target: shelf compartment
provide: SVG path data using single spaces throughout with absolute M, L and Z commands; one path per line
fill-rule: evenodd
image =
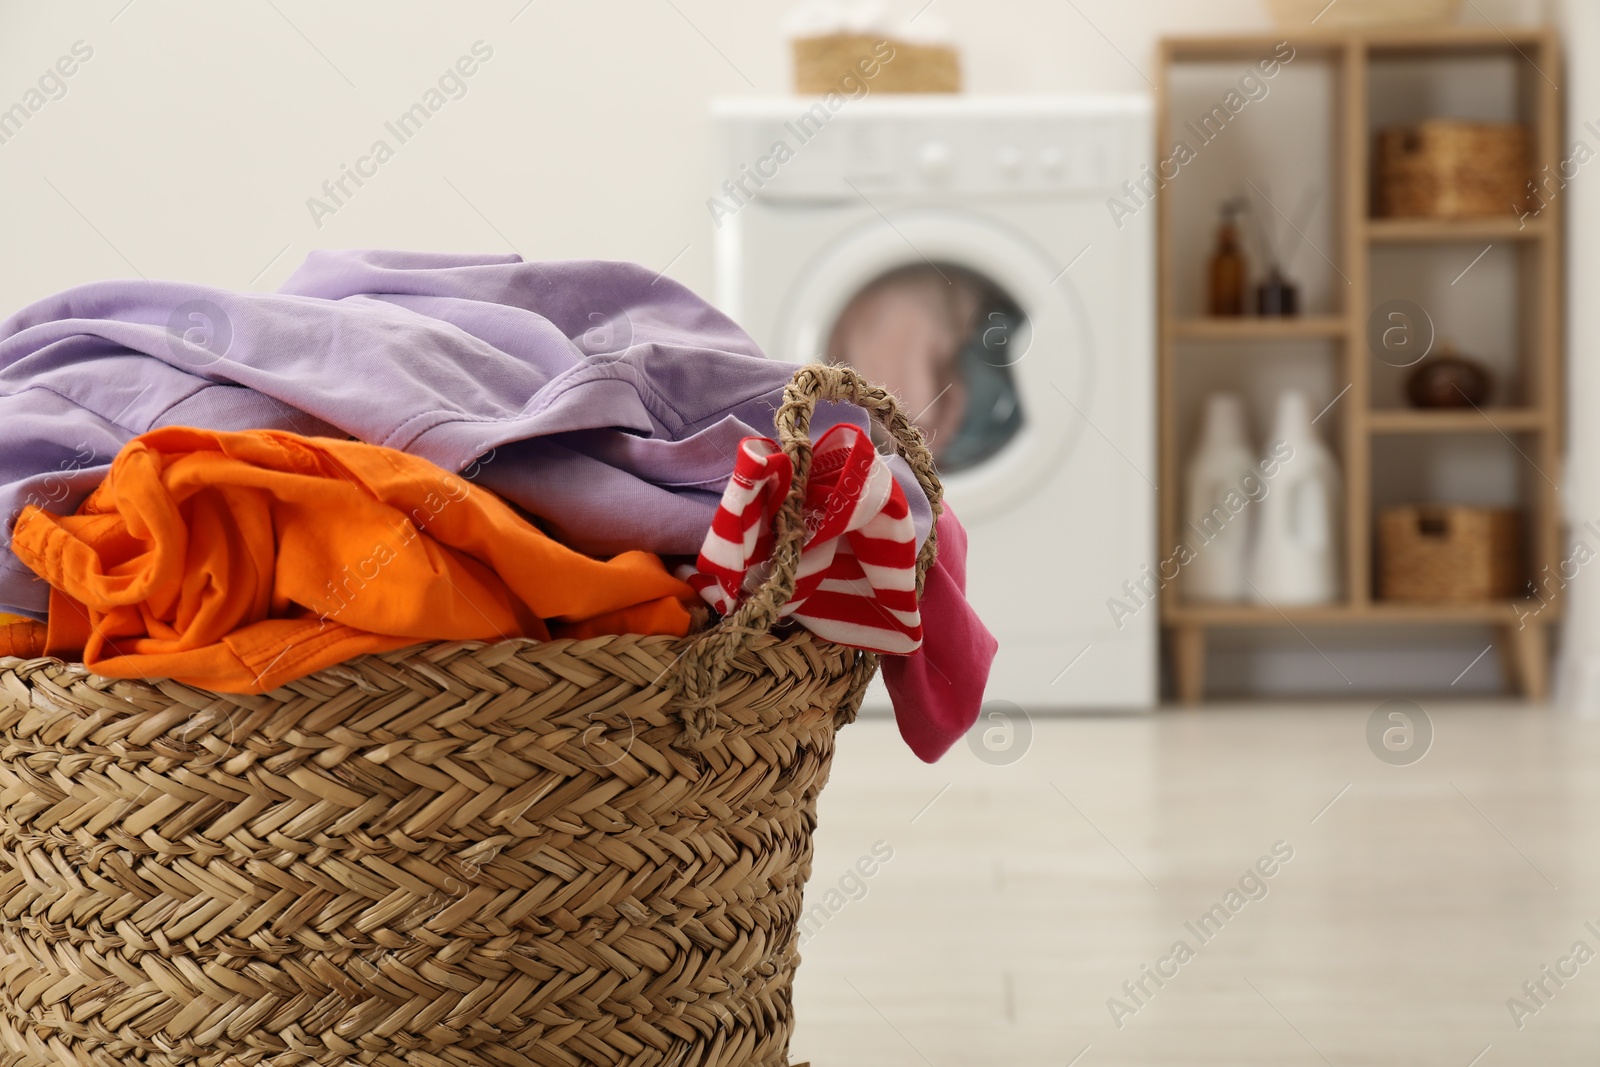
M 1448 243 L 1392 244 L 1375 247 L 1369 262 L 1369 333 L 1377 332 L 1381 313 L 1395 301 L 1407 301 L 1424 311 L 1426 318 L 1404 319 L 1415 327 L 1414 341 L 1425 344 L 1431 320 L 1433 342 L 1427 358 L 1401 367 L 1390 361 L 1387 352 L 1369 364 L 1369 404 L 1374 412 L 1415 412 L 1409 401 L 1408 383 L 1413 374 L 1451 346 L 1490 372 L 1491 388 L 1488 397 L 1477 401 L 1486 411 L 1540 407 L 1534 358 L 1544 344 L 1533 302 L 1543 287 L 1542 248 L 1536 243 L 1497 240 Z M 1481 416 L 1476 427 L 1468 420 L 1461 425 L 1474 431 L 1482 426 Z M 1395 361 L 1402 364 L 1416 355 L 1415 351 Z M 1382 337 L 1371 337 L 1367 345 L 1382 344 Z
M 1348 322 L 1345 318 L 1332 316 L 1307 316 L 1289 318 L 1229 317 L 1194 318 L 1178 320 L 1173 324 L 1177 337 L 1184 340 L 1239 341 L 1302 340 L 1323 338 L 1334 339 L 1347 335 Z
M 1543 238 L 1551 232 L 1548 222 L 1541 218 L 1529 219 L 1525 224 L 1515 215 L 1501 216 L 1477 219 L 1393 219 L 1389 218 L 1369 219 L 1367 225 L 1369 240 L 1376 244 L 1452 243 L 1474 241 L 1530 241 Z
M 1537 432 L 1545 428 L 1548 420 L 1541 411 L 1522 408 L 1467 408 L 1443 410 L 1421 410 L 1403 409 L 1370 411 L 1367 416 L 1368 426 L 1373 433 L 1391 435 L 1441 433 L 1522 433 Z
M 1167 625 L 1195 625 L 1211 627 L 1280 627 L 1286 619 L 1294 625 L 1413 623 L 1516 624 L 1527 614 L 1537 614 L 1543 623 L 1553 618 L 1559 605 L 1555 602 L 1543 603 L 1536 599 L 1516 599 L 1476 603 L 1421 603 L 1378 601 L 1360 604 L 1284 605 L 1281 612 L 1269 605 L 1247 604 L 1187 604 L 1177 601 L 1166 608 L 1163 619 Z

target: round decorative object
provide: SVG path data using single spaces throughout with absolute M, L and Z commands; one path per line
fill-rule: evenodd
M 1423 361 L 1407 379 L 1407 393 L 1412 403 L 1419 408 L 1462 408 L 1482 405 L 1488 400 L 1492 383 L 1490 372 L 1476 361 L 1460 356 L 1447 346 L 1439 354 Z

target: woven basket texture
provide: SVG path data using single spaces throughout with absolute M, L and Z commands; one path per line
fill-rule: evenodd
M 777 611 L 792 593 L 803 527 L 809 415 L 818 398 L 860 401 L 889 426 L 938 508 L 938 484 L 920 437 L 886 394 L 838 367 L 800 370 L 778 419 L 780 442 L 796 461 L 796 484 L 777 522 L 771 579 L 728 619 L 689 639 L 628 635 L 577 641 L 432 644 L 353 660 L 263 695 L 218 695 L 169 681 L 112 681 L 53 659 L 0 661 L 0 1066 L 209 1067 L 370 1064 L 385 1067 L 786 1067 L 803 888 L 810 871 L 817 796 L 828 778 L 837 727 L 852 720 L 878 659 L 798 631 L 774 633 Z M 921 576 L 934 557 L 930 543 L 919 558 Z
M 1380 597 L 1396 601 L 1474 603 L 1515 597 L 1522 574 L 1522 514 L 1516 510 L 1453 505 L 1390 507 L 1380 515 L 1378 527 Z
M 949 46 L 890 41 L 895 53 L 888 61 L 879 62 L 873 53 L 883 39 L 864 35 L 834 34 L 819 37 L 797 38 L 792 41 L 796 92 L 801 95 L 851 94 L 851 85 L 862 82 L 873 93 L 955 93 L 961 90 L 962 82 L 959 53 Z M 861 62 L 877 66 L 877 73 L 868 79 L 861 74 Z
M 1525 126 L 1433 120 L 1414 126 L 1389 128 L 1380 133 L 1377 144 L 1377 209 L 1384 217 L 1467 218 L 1518 215 L 1529 208 L 1528 184 L 1531 172 L 1530 132 Z

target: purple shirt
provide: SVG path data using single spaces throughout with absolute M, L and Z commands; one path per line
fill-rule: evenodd
M 110 281 L 81 286 L 37 302 L 0 324 L 0 536 L 8 546 L 14 516 L 27 504 L 71 514 L 102 479 L 116 453 L 134 436 L 169 424 L 219 429 L 278 429 L 314 436 L 347 436 L 405 451 L 467 475 L 538 517 L 549 532 L 579 550 L 602 556 L 633 548 L 683 556 L 697 554 L 733 465 L 737 442 L 750 434 L 768 435 L 794 365 L 767 360 L 741 329 L 686 288 L 634 264 L 596 261 L 524 262 L 520 257 L 383 251 L 318 251 L 275 293 L 238 293 L 172 281 Z M 9 552 L 0 552 L 0 610 L 43 617 L 49 590 Z M 909 469 L 896 457 L 890 464 L 908 498 L 920 542 L 931 524 L 930 510 Z M 842 420 L 866 426 L 866 414 L 849 405 L 822 405 L 813 423 L 813 437 Z

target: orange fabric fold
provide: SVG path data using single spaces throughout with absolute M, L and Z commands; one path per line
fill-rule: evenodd
M 577 637 L 616 633 L 684 635 L 689 629 L 693 590 L 667 572 L 658 556 L 634 550 L 601 562 L 550 539 L 493 494 L 420 458 L 379 446 L 270 431 L 233 433 L 174 427 L 137 436 L 120 451 L 106 479 L 73 517 L 26 508 L 16 523 L 11 546 L 21 560 L 53 586 L 45 650 L 113 678 L 171 678 L 217 692 L 260 693 L 354 656 L 435 640 Z
M 46 628 L 44 624 L 19 616 L 0 613 L 0 657 L 13 656 L 23 658 L 33 658 L 43 655 L 46 645 Z

